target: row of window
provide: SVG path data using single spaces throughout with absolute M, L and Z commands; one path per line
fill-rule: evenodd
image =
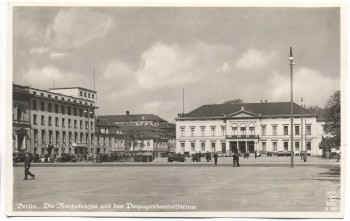
M 211 151 L 214 152 L 216 151 L 216 144 L 217 143 L 213 142 L 211 144 Z M 206 151 L 206 144 L 205 142 L 201 142 L 201 151 Z M 222 152 L 224 153 L 226 152 L 226 143 L 221 143 Z M 196 143 L 192 142 L 190 143 L 191 147 L 191 151 L 196 151 L 195 144 Z M 181 142 L 183 143 L 180 143 L 181 147 L 181 151 L 184 152 L 185 152 L 185 143 Z M 224 149 L 225 151 L 223 151 Z
M 295 151 L 299 151 L 300 149 L 300 143 L 301 142 L 298 141 L 294 142 L 294 149 Z M 272 151 L 276 151 L 280 150 L 277 146 L 277 142 L 272 142 Z M 284 150 L 288 151 L 289 149 L 289 142 L 283 142 L 283 150 Z M 311 143 L 312 142 L 308 141 L 306 143 L 306 149 L 309 151 L 311 151 Z M 264 151 L 268 150 L 266 148 L 266 142 L 262 142 L 262 150 Z
M 44 101 L 40 101 L 40 111 L 45 111 L 45 110 L 50 113 L 53 112 L 58 114 L 58 113 L 71 115 L 78 116 L 78 111 L 80 117 L 84 117 L 82 116 L 88 117 L 88 111 L 91 119 L 93 116 L 93 110 L 89 109 L 76 108 L 76 107 L 73 108 L 70 106 L 55 104 L 49 102 L 48 101 L 46 106 Z M 38 104 L 37 100 L 33 100 L 32 103 L 32 109 L 35 110 L 39 110 L 38 108 Z
M 245 127 L 232 127 L 232 135 L 236 136 L 239 135 L 243 135 L 243 136 L 247 135 L 247 128 Z M 190 130 L 190 136 L 192 137 L 196 136 L 196 127 L 191 125 Z M 289 126 L 287 126 L 283 125 L 283 135 L 289 135 Z M 248 127 L 248 135 L 255 135 L 255 127 Z M 215 126 L 211 126 L 211 131 L 210 135 L 212 136 L 216 136 L 216 128 Z M 181 127 L 180 128 L 180 137 L 184 137 L 185 135 L 185 127 L 183 126 Z M 262 136 L 266 136 L 266 127 L 264 124 L 261 128 L 261 134 Z M 306 125 L 306 135 L 311 135 L 311 125 Z M 200 136 L 204 137 L 205 135 L 205 126 L 200 126 L 201 130 L 200 132 Z M 273 125 L 272 128 L 272 135 L 277 135 L 277 125 Z M 300 135 L 300 126 L 296 125 L 294 135 Z M 226 127 L 222 126 L 221 127 L 221 136 L 226 136 Z
M 95 97 L 96 96 L 92 93 L 80 91 L 80 96 L 81 96 L 94 99 Z
M 60 98 L 56 95 L 50 94 L 48 92 L 47 97 L 50 98 L 54 98 L 58 100 Z M 45 94 L 42 92 L 40 92 L 40 96 L 45 97 Z M 66 98 L 62 96 L 61 99 L 63 101 L 65 101 Z M 31 92 L 35 95 L 37 95 L 37 92 L 35 91 Z M 71 99 L 69 98 L 66 99 L 68 100 L 66 101 L 71 102 Z M 73 102 L 76 103 L 77 103 L 77 100 L 73 99 Z M 88 102 L 85 102 L 85 105 L 88 105 Z M 80 104 L 82 104 L 82 101 L 79 101 Z M 94 94 L 91 95 L 93 95 L 92 98 L 94 98 Z M 89 104 L 92 105 L 92 103 Z M 90 99 L 90 96 L 89 97 Z
M 41 115 L 40 118 L 40 124 L 44 126 L 45 124 L 46 126 L 46 119 L 47 117 L 48 125 L 48 126 L 52 126 L 53 124 L 53 118 L 54 117 Z M 38 124 L 38 116 L 35 114 L 33 114 L 33 124 L 36 125 Z M 67 124 L 68 128 L 72 128 L 72 119 L 67 118 Z M 66 118 L 61 118 L 61 125 L 62 127 L 66 127 Z M 60 126 L 60 121 L 58 117 L 55 117 L 55 126 L 58 127 Z M 74 119 L 73 124 L 74 128 L 77 128 L 78 121 Z M 80 120 L 79 123 L 80 129 L 83 129 L 83 120 Z M 88 121 L 85 121 L 85 129 L 89 129 L 89 125 Z M 93 130 L 94 126 L 93 122 L 90 122 L 90 130 Z

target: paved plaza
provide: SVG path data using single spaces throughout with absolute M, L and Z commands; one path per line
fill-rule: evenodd
M 177 162 L 167 163 L 165 159 L 157 159 L 151 163 L 103 163 L 104 166 L 67 166 L 52 166 L 60 164 L 53 163 L 51 167 L 32 167 L 31 171 L 38 176 L 34 180 L 23 181 L 23 167 L 14 167 L 14 210 L 59 211 L 113 211 L 118 212 L 153 211 L 174 212 L 173 208 L 147 207 L 145 205 L 183 205 L 175 211 L 230 211 L 234 212 L 255 211 L 277 212 L 318 211 L 326 211 L 327 192 L 336 193 L 335 205 L 339 208 L 340 182 L 340 165 L 334 160 L 328 160 L 310 157 L 306 163 L 296 156 L 296 165 L 293 169 L 289 167 L 290 158 L 272 158 L 262 157 L 257 159 L 241 159 L 241 167 L 232 167 L 232 158 L 219 158 L 219 166 L 205 162 L 195 163 L 188 161 L 184 163 Z

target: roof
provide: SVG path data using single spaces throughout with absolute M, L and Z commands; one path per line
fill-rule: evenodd
M 98 118 L 97 121 L 97 126 L 101 126 L 112 127 L 116 127 L 116 125 L 111 122 L 107 120 L 102 118 Z
M 149 121 L 158 121 L 165 122 L 167 121 L 153 114 L 137 114 L 135 115 L 104 115 L 98 116 L 98 118 L 102 118 L 108 120 L 112 122 L 130 122 Z
M 49 88 L 49 90 L 54 90 L 69 89 L 79 89 L 88 91 L 92 92 L 97 93 L 96 91 L 89 89 L 81 87 L 62 87 L 58 88 Z
M 244 107 L 244 112 L 249 112 L 253 114 L 265 116 L 263 115 L 283 115 L 290 114 L 291 108 L 290 102 L 276 102 L 270 103 L 264 103 L 253 103 L 231 104 L 222 104 L 204 105 L 188 113 L 185 117 L 207 117 L 226 116 L 242 111 Z M 303 108 L 297 104 L 293 102 L 293 114 L 312 114 L 315 113 L 308 110 Z

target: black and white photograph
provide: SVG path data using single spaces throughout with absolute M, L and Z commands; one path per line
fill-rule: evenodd
M 203 217 L 340 218 L 344 215 L 345 132 L 346 73 L 344 27 L 346 8 L 340 4 L 291 6 L 287 5 L 190 5 L 97 5 L 49 5 L 12 3 L 9 8 L 9 28 L 7 98 L 7 173 L 6 210 L 8 216 L 68 216 Z

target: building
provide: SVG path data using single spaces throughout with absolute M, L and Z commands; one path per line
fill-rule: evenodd
M 22 86 L 13 84 L 13 104 L 12 109 L 13 113 L 12 115 L 13 131 L 12 129 L 13 135 L 13 153 L 24 152 L 28 150 L 29 151 L 31 146 L 30 145 L 31 137 L 30 139 L 31 134 L 30 113 L 30 97 L 29 88 Z
M 290 105 L 290 102 L 264 102 L 259 103 L 223 104 L 204 105 L 186 114 L 180 114 L 176 119 L 176 151 L 189 154 L 199 151 L 204 152 L 209 151 L 211 152 L 216 151 L 223 154 L 235 152 L 247 152 L 254 153 L 254 151 L 262 152 L 291 150 L 293 144 L 295 153 L 298 154 L 306 148 L 311 155 L 320 155 L 322 154 L 318 147 L 322 134 L 326 133 L 323 129 L 324 121 L 318 121 L 318 115 L 294 103 L 294 120 L 293 125 L 294 141 L 291 145 Z
M 55 89 L 45 90 L 28 87 L 24 87 L 13 83 L 14 103 L 18 103 L 19 97 L 14 94 L 19 94 L 17 89 L 21 88 L 21 94 L 25 94 L 25 101 L 29 105 L 26 111 L 26 117 L 22 116 L 29 126 L 23 129 L 29 130 L 29 137 L 31 143 L 21 150 L 36 154 L 55 153 L 53 154 L 70 153 L 83 153 L 96 152 L 96 148 L 91 141 L 94 140 L 95 128 L 95 101 L 92 97 L 96 98 L 97 92 L 78 87 L 66 88 L 65 90 L 59 89 Z M 76 91 L 78 95 L 82 92 L 89 91 L 91 97 L 89 100 L 66 91 Z M 18 108 L 13 110 L 17 120 Z M 21 98 L 21 108 L 24 104 Z M 15 126 L 16 121 L 13 121 Z
M 151 125 L 156 126 L 161 124 L 167 122 L 167 121 L 155 115 L 151 114 L 141 114 L 131 115 L 129 111 L 128 112 L 127 110 L 125 115 L 103 115 L 99 116 L 99 117 L 109 121 L 117 125 Z

